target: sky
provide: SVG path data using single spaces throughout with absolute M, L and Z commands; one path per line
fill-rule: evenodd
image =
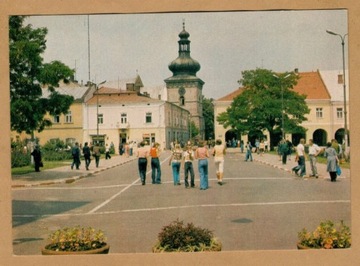
M 263 68 L 278 72 L 292 71 L 296 68 L 301 72 L 331 70 L 337 70 L 342 73 L 342 49 L 340 37 L 325 33 L 327 29 L 342 35 L 347 34 L 347 10 L 307 10 L 301 11 L 196 12 L 188 13 L 116 14 L 82 15 L 31 16 L 24 22 L 31 24 L 36 28 L 45 26 L 48 30 L 47 39 L 47 48 L 43 56 L 46 63 L 57 59 L 76 70 L 76 79 L 85 83 L 89 80 L 96 83 L 133 78 L 139 73 L 145 87 L 165 86 L 164 79 L 173 76 L 167 65 L 178 57 L 178 35 L 182 30 L 184 21 L 186 30 L 190 35 L 191 57 L 200 63 L 201 68 L 196 75 L 204 81 L 203 94 L 208 98 L 218 99 L 236 90 L 239 86 L 242 71 Z M 345 43 L 345 56 L 347 65 L 347 40 L 346 36 Z

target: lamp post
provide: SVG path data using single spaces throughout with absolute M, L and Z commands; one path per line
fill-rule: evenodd
M 99 142 L 99 97 L 98 93 L 99 85 L 101 85 L 105 83 L 106 81 L 105 79 L 104 81 L 98 84 L 96 84 L 96 88 L 97 100 L 97 107 L 96 111 L 97 113 L 96 117 L 97 121 L 97 142 Z
M 191 114 L 189 114 L 189 141 L 191 141 L 192 136 L 191 135 L 192 131 L 191 133 Z
M 281 110 L 282 114 L 281 121 L 281 125 L 282 139 L 285 139 L 284 124 L 284 104 L 283 89 L 283 85 L 281 79 L 280 81 L 280 76 L 279 76 L 275 74 L 272 75 L 277 78 L 278 80 L 279 78 L 281 89 Z M 290 76 L 290 73 L 288 74 L 287 75 L 282 78 L 285 79 Z
M 345 38 L 348 34 L 347 33 L 343 35 L 343 36 L 339 34 L 329 30 L 326 30 L 327 33 L 332 35 L 339 36 L 341 40 L 342 49 L 343 77 L 343 84 L 344 104 L 344 130 L 345 150 L 346 152 L 349 145 L 348 131 L 347 118 L 347 110 L 346 101 L 347 103 L 346 96 L 346 85 L 345 66 L 345 47 L 344 49 L 345 43 Z

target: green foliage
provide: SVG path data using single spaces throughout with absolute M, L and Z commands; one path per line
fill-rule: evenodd
M 11 141 L 11 166 L 12 168 L 17 167 L 21 167 L 25 166 L 30 165 L 31 161 L 31 158 L 30 151 L 28 151 L 26 147 L 26 143 L 18 140 L 16 141 Z
M 195 122 L 191 121 L 190 122 L 190 129 L 191 135 L 190 137 L 191 139 L 197 136 L 198 136 L 199 132 L 199 130 L 195 124 Z
M 203 102 L 202 100 L 203 106 L 202 108 L 204 121 L 205 127 L 205 138 L 206 140 L 210 139 L 214 139 L 214 107 L 213 100 L 212 98 L 208 99 L 203 96 Z
M 51 126 L 52 122 L 45 118 L 46 113 L 55 114 L 67 113 L 70 106 L 73 101 L 73 97 L 59 94 L 54 91 L 54 87 L 58 87 L 58 82 L 61 80 L 68 81 L 73 74 L 74 71 L 58 61 L 44 64 L 42 56 L 46 48 L 46 40 L 47 28 L 41 28 L 35 29 L 30 25 L 24 25 L 25 16 L 11 16 L 9 19 L 9 35 L 10 65 L 10 99 L 11 129 L 20 133 L 25 131 L 28 134 L 32 134 L 36 130 L 40 132 L 46 127 Z M 48 98 L 42 98 L 42 85 L 47 85 L 51 93 Z
M 68 227 L 57 230 L 50 234 L 49 239 L 52 242 L 44 248 L 49 250 L 60 251 L 83 251 L 97 249 L 102 247 L 106 245 L 106 238 L 103 231 L 95 229 L 91 227 L 85 228 L 78 226 L 72 228 Z
M 342 248 L 351 248 L 351 235 L 350 228 L 343 223 L 343 221 L 337 224 L 331 221 L 327 220 L 328 221 L 321 222 L 319 226 L 312 232 L 308 232 L 305 228 L 297 234 L 299 239 L 298 244 L 305 247 L 312 248 L 321 248 L 325 249 Z
M 297 84 L 298 76 L 293 72 L 278 75 L 270 70 L 262 69 L 243 71 L 242 74 L 243 78 L 238 82 L 243 85 L 241 94 L 235 98 L 230 106 L 225 113 L 222 113 L 215 119 L 226 128 L 230 127 L 239 133 L 243 134 L 247 134 L 251 131 L 261 131 L 268 130 L 272 142 L 272 135 L 281 134 L 282 122 L 284 118 L 284 131 L 288 133 L 297 133 L 304 132 L 304 128 L 300 124 L 306 120 L 306 116 L 310 111 L 305 102 L 306 95 L 300 95 L 292 89 Z
M 213 233 L 209 230 L 194 226 L 192 223 L 188 223 L 185 227 L 183 221 L 176 220 L 172 222 L 168 225 L 163 227 L 161 231 L 158 236 L 158 240 L 157 244 L 153 248 L 153 252 L 187 252 L 210 251 L 221 251 L 221 243 L 216 240 L 213 236 Z
M 43 147 L 42 152 L 42 156 L 45 161 L 60 161 L 73 159 L 70 150 L 67 149 L 67 146 L 64 141 L 63 141 L 59 139 L 50 139 Z

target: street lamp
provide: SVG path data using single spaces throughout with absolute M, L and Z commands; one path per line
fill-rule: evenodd
M 106 81 L 105 79 L 104 81 L 98 84 L 96 84 L 96 88 L 97 100 L 97 110 L 96 108 L 97 114 L 96 118 L 97 120 L 97 142 L 99 142 L 99 96 L 98 92 L 99 86 L 100 85 L 104 84 Z
M 343 36 L 339 34 L 329 30 L 326 30 L 327 33 L 332 35 L 339 36 L 341 40 L 342 50 L 343 71 L 343 84 L 344 104 L 344 127 L 345 133 L 344 131 L 345 146 L 345 150 L 346 152 L 349 145 L 348 130 L 347 122 L 347 118 L 346 93 L 346 87 L 345 68 L 345 52 L 344 48 L 345 44 L 345 38 L 348 34 L 347 33 L 343 35 Z
M 281 129 L 282 135 L 282 139 L 285 139 L 284 124 L 284 106 L 283 89 L 283 85 L 280 79 L 280 76 L 279 76 L 275 74 L 272 75 L 277 78 L 278 80 L 279 78 L 281 89 L 281 102 L 282 118 L 281 116 L 282 122 L 281 120 L 282 125 Z M 287 75 L 282 78 L 285 79 L 290 76 L 290 73 L 287 74 Z
M 189 140 L 191 141 L 192 136 L 191 135 L 192 131 L 191 133 L 191 114 L 189 114 L 189 124 L 188 122 L 189 126 Z

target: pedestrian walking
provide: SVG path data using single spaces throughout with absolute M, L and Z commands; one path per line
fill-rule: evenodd
M 288 145 L 286 141 L 284 140 L 286 139 L 282 139 L 279 144 L 279 151 L 281 155 L 282 160 L 282 164 L 286 164 L 288 152 Z
M 263 155 L 265 151 L 265 145 L 264 140 L 261 140 L 259 146 L 259 150 L 260 156 L 264 156 Z
M 35 145 L 34 149 L 31 153 L 32 157 L 33 155 L 34 163 L 34 167 L 36 172 L 40 172 L 40 167 L 43 167 L 42 158 L 42 157 L 39 145 Z
M 169 161 L 169 165 L 173 166 L 172 167 L 173 179 L 174 185 L 181 185 L 180 178 L 180 170 L 182 158 L 183 149 L 182 151 L 180 144 L 176 143 L 172 152 L 172 154 Z
M 140 179 L 142 183 L 142 185 L 145 185 L 146 183 L 146 177 L 147 165 L 149 154 L 149 150 L 146 146 L 145 148 L 145 143 L 143 140 L 140 144 L 140 146 L 137 150 L 138 164 L 138 168 Z
M 334 147 L 332 147 L 332 143 L 328 141 L 327 146 L 327 147 L 324 152 L 324 155 L 327 159 L 327 172 L 329 172 L 331 182 L 336 182 L 337 174 L 337 169 L 339 161 L 337 152 L 336 151 Z
M 159 157 L 160 157 L 160 152 L 159 143 L 154 143 L 153 147 L 150 150 L 151 161 L 152 177 L 152 184 L 161 184 L 161 169 Z
M 109 146 L 110 145 L 106 144 L 105 153 L 105 157 L 106 161 L 107 159 L 111 159 L 110 150 Z
M 125 156 L 128 157 L 130 156 L 130 147 L 128 142 L 126 142 L 124 147 L 125 151 Z
M 226 149 L 224 145 L 222 145 L 222 141 L 219 139 L 217 139 L 215 145 L 213 149 L 214 163 L 215 161 L 216 170 L 216 174 L 219 186 L 220 184 L 221 186 L 223 181 L 224 163 L 224 157 L 226 153 Z
M 85 142 L 83 149 L 83 153 L 85 161 L 85 164 L 86 170 L 89 170 L 89 166 L 91 162 L 91 153 L 89 145 L 88 147 L 88 142 Z
M 189 175 L 190 173 L 190 184 L 191 188 L 194 188 L 195 186 L 195 181 L 194 183 L 195 177 L 193 166 L 193 161 L 195 156 L 194 153 L 193 149 L 190 143 L 188 143 L 186 149 L 183 153 L 184 171 L 184 176 L 185 188 L 189 188 L 188 174 Z
M 133 156 L 133 149 L 134 145 L 133 141 L 130 141 L 129 146 L 129 155 L 132 156 Z
M 249 140 L 245 146 L 246 151 L 245 160 L 245 161 L 249 161 L 247 160 L 253 161 L 252 154 L 252 146 L 250 141 Z
M 317 161 L 317 157 L 322 151 L 322 150 L 318 145 L 313 142 L 313 139 L 309 139 L 309 158 L 312 174 L 309 176 L 318 178 L 317 166 L 316 165 Z
M 256 153 L 259 154 L 259 147 L 260 143 L 259 139 L 256 139 L 255 141 Z
M 101 156 L 99 143 L 96 143 L 94 147 L 93 148 L 93 155 L 95 159 L 96 168 L 98 168 L 99 167 L 100 157 Z
M 80 162 L 81 164 L 80 159 L 80 150 L 78 142 L 76 142 L 74 146 L 73 146 L 71 151 L 72 153 L 73 161 L 71 165 L 71 170 L 75 166 L 77 170 L 79 170 Z
M 291 160 L 291 156 L 293 149 L 293 145 L 291 141 L 287 139 L 286 142 L 288 146 L 288 159 Z
M 200 179 L 200 190 L 204 190 L 208 189 L 208 162 L 209 154 L 208 150 L 205 145 L 204 141 L 200 141 L 199 146 L 196 150 L 195 155 L 195 157 L 198 161 L 198 168 Z
M 240 150 L 242 154 L 244 151 L 244 142 L 242 139 L 240 142 Z
M 305 156 L 305 149 L 304 145 L 305 143 L 305 139 L 303 138 L 301 138 L 299 143 L 296 148 L 296 159 L 298 163 L 298 166 L 294 166 L 296 167 L 292 168 L 292 172 L 301 177 L 303 177 L 306 175 Z M 298 174 L 298 171 L 300 171 L 300 174 Z

